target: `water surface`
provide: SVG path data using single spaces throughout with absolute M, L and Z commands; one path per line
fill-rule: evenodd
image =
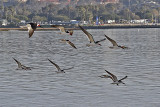
M 93 36 L 95 40 L 103 39 L 105 34 L 117 41 L 118 44 L 128 46 L 128 50 L 118 49 L 114 50 L 109 48 L 112 44 L 107 40 L 102 42 L 102 46 L 86 47 L 88 40 L 82 31 L 78 30 L 75 31 L 73 36 L 63 35 L 56 34 L 60 31 L 35 31 L 34 35 L 30 38 L 28 38 L 28 31 L 0 31 L 0 88 L 0 106 L 3 107 L 71 107 L 141 107 L 159 107 L 160 103 L 160 63 L 160 30 L 157 28 L 153 29 L 118 29 L 88 30 Z M 111 80 L 97 77 L 105 73 L 105 69 L 111 72 L 121 78 L 127 75 L 129 77 L 123 81 L 127 84 L 125 85 L 121 84 L 120 86 L 113 85 Z M 63 73 L 55 74 L 56 68 L 47 60 L 48 58 L 58 64 L 62 69 L 65 68 L 74 67 L 74 68 Z M 23 65 L 34 67 L 31 71 L 16 70 L 17 65 L 13 59 L 13 57 L 20 61 Z M 67 44 L 59 42 L 60 39 L 68 39 L 73 42 L 78 49 L 74 49 Z

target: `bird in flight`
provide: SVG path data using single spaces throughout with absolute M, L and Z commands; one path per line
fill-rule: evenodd
M 51 63 L 56 67 L 58 71 L 55 72 L 60 73 L 65 73 L 65 70 L 68 70 L 73 68 L 73 67 L 66 69 L 62 69 L 55 63 L 49 59 L 48 59 L 50 62 Z
M 121 46 L 116 43 L 116 41 L 110 38 L 106 35 L 104 36 L 114 45 L 112 47 L 108 47 L 114 49 L 118 48 L 127 49 L 129 47 L 123 46 Z
M 26 66 L 21 64 L 19 61 L 14 58 L 13 58 L 16 62 L 18 64 L 18 68 L 15 70 L 31 70 L 31 67 L 26 67 Z
M 125 84 L 125 83 L 121 81 L 127 78 L 127 76 L 126 76 L 119 80 L 117 78 L 115 75 L 106 70 L 105 71 L 110 75 L 107 75 L 107 78 L 111 78 L 113 81 L 112 85 L 113 84 L 115 84 L 119 85 L 120 83 Z
M 90 42 L 91 43 L 86 45 L 88 46 L 99 45 L 101 46 L 100 42 L 104 41 L 105 40 L 107 39 L 105 37 L 104 39 L 97 41 L 95 41 L 92 35 L 81 26 L 79 24 L 79 28 L 85 33 L 87 37 Z
M 29 38 L 32 36 L 37 27 L 43 27 L 39 24 L 35 23 L 29 23 L 25 26 L 28 28 L 29 36 Z
M 59 29 L 60 29 L 61 33 L 59 34 L 68 34 L 72 36 L 73 34 L 73 30 L 67 30 L 61 25 L 51 25 L 51 27 L 55 27 Z
M 76 49 L 77 49 L 75 45 L 70 41 L 65 39 L 61 39 L 61 41 L 68 43 L 69 45 Z

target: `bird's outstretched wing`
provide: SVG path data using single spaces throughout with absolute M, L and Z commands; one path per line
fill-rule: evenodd
M 22 68 L 22 64 L 17 60 L 14 58 L 13 58 L 16 62 L 18 64 L 18 68 Z
M 62 69 L 65 70 L 69 70 L 74 68 L 75 67 L 70 67 L 72 68 Z
M 98 43 L 106 40 L 106 38 L 103 39 L 95 42 L 96 43 Z
M 79 25 L 80 29 L 86 34 L 90 42 L 90 43 L 95 42 L 92 35 L 82 27 Z
M 67 40 L 66 41 L 67 43 L 74 48 L 77 49 L 76 47 L 71 41 Z
M 125 76 L 125 77 L 119 80 L 120 81 L 125 79 L 129 76 Z
M 105 71 L 112 76 L 112 80 L 115 82 L 116 81 L 118 81 L 117 77 L 113 74 L 106 70 Z
M 33 29 L 29 29 L 28 31 L 29 33 L 29 38 L 33 35 L 34 31 Z
M 65 32 L 65 28 L 63 26 L 59 25 L 51 25 L 51 27 L 55 27 L 60 29 L 61 32 Z
M 32 36 L 37 27 L 37 24 L 35 23 L 29 23 L 25 26 L 28 28 L 29 36 L 29 38 Z
M 57 71 L 61 71 L 60 67 L 49 59 L 48 60 L 59 70 Z
M 102 75 L 98 77 L 105 78 L 113 78 L 111 76 L 107 75 Z
M 116 43 L 117 42 L 107 36 L 105 34 L 105 36 L 113 45 L 114 46 L 118 46 L 118 44 Z

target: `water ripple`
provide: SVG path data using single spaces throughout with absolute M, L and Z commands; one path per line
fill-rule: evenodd
M 44 106 L 73 107 L 77 106 L 84 107 L 90 106 L 97 107 L 113 106 L 116 107 L 132 107 L 136 106 L 143 107 L 159 107 L 159 96 L 160 66 L 159 62 L 160 48 L 159 29 L 102 29 L 100 30 L 87 30 L 93 35 L 96 40 L 103 39 L 105 34 L 114 39 L 121 45 L 125 45 L 130 48 L 126 50 L 120 49 L 113 50 L 108 47 L 112 45 L 108 40 L 102 42 L 102 46 L 86 47 L 88 41 L 85 35 L 82 31 L 78 30 L 75 31 L 73 36 L 62 35 L 56 34 L 60 31 L 36 31 L 32 38 L 28 38 L 28 31 L 0 31 L 0 54 L 0 68 L 1 66 L 0 75 L 0 98 L 1 102 L 0 106 L 10 107 L 29 106 L 40 107 Z M 99 76 L 105 73 L 105 69 L 115 74 L 119 79 L 126 75 L 129 77 L 123 81 L 127 84 L 118 86 L 111 84 L 113 80 L 109 79 L 101 78 Z M 16 70 L 17 65 L 12 58 L 13 57 L 20 61 L 24 65 L 33 67 L 31 71 Z M 56 73 L 56 68 L 46 59 L 51 59 L 63 69 L 66 68 L 75 67 L 63 73 Z M 59 42 L 60 39 L 68 39 L 73 42 L 78 49 L 74 49 L 67 44 Z

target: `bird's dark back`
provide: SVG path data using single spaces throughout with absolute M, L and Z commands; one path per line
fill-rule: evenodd
M 28 23 L 31 25 L 32 29 L 36 29 L 37 25 L 36 23 Z

